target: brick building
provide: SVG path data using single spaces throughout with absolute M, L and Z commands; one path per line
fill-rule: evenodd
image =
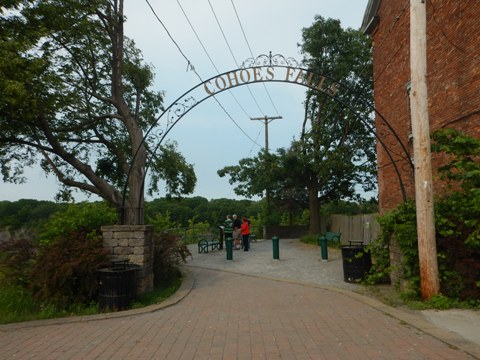
M 376 116 L 376 129 L 379 136 L 387 145 L 388 151 L 377 145 L 378 163 L 379 201 L 381 211 L 392 209 L 402 202 L 404 197 L 414 197 L 414 186 L 413 171 L 409 158 L 413 161 L 413 152 L 409 101 L 410 79 L 410 25 L 409 16 L 410 0 L 369 0 L 361 29 L 373 39 L 373 55 Z M 434 131 L 441 128 L 454 128 L 471 136 L 480 137 L 480 1 L 436 0 L 425 0 L 427 12 L 427 80 L 428 84 L 430 131 Z M 432 162 L 433 170 L 439 166 L 441 159 L 433 155 Z M 439 183 L 434 184 L 434 193 L 437 194 L 441 191 Z

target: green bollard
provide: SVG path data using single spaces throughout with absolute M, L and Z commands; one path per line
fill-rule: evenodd
M 232 260 L 233 258 L 233 239 L 229 237 L 229 238 L 226 239 L 226 248 L 227 260 Z
M 328 254 L 327 239 L 325 236 L 321 236 L 320 238 L 321 250 L 321 255 L 322 261 L 328 261 Z
M 277 236 L 273 236 L 272 238 L 273 252 L 273 259 L 279 259 L 279 238 Z

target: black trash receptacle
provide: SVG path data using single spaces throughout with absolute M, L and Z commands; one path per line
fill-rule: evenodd
M 111 267 L 98 270 L 99 278 L 99 308 L 103 310 L 117 311 L 127 309 L 136 296 L 137 278 L 137 272 L 141 266 L 134 264 L 125 263 L 114 263 Z
M 345 282 L 354 283 L 361 279 L 370 271 L 372 264 L 371 259 L 371 255 L 368 251 L 363 244 L 357 244 L 353 245 L 342 245 L 341 248 L 343 262 L 344 280 Z

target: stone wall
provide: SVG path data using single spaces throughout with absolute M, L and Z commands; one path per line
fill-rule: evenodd
M 101 230 L 103 234 L 103 243 L 105 248 L 109 250 L 111 260 L 128 260 L 131 264 L 135 264 L 141 266 L 137 279 L 137 293 L 141 294 L 152 290 L 154 277 L 153 272 L 153 226 L 149 225 L 115 225 L 111 226 L 103 226 Z

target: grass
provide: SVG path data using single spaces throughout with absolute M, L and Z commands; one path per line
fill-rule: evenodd
M 317 245 L 318 247 L 318 240 L 321 235 L 315 235 L 307 234 L 309 235 L 305 235 L 300 238 L 300 241 L 307 244 Z M 341 242 L 337 241 L 328 241 L 328 248 L 340 248 L 341 244 Z
M 47 305 L 39 303 L 34 300 L 29 292 L 18 286 L 6 286 L 2 284 L 0 295 L 0 324 L 12 323 L 19 322 L 75 316 L 90 315 L 101 313 L 97 301 L 87 305 L 78 305 L 72 306 L 67 309 L 60 309 L 53 305 Z M 152 291 L 141 296 L 132 304 L 131 308 L 141 308 L 146 306 L 160 303 L 176 292 L 182 283 L 182 277 L 174 278 L 168 285 L 157 288 Z
M 174 279 L 168 284 L 167 284 L 141 296 L 132 304 L 132 308 L 139 308 L 151 305 L 160 303 L 171 296 L 178 290 L 182 283 L 182 279 L 183 278 L 179 277 Z

